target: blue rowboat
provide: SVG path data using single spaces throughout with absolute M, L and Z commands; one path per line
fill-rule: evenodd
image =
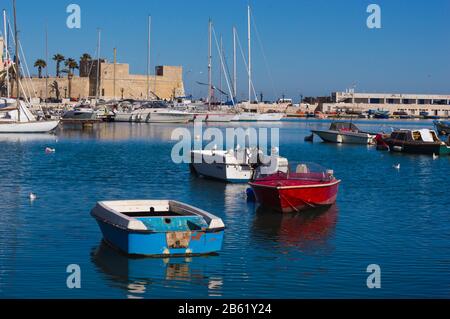
M 137 255 L 158 257 L 177 256 L 185 256 L 206 255 L 221 251 L 225 226 L 221 219 L 200 209 L 176 201 L 166 200 L 127 200 L 123 201 L 109 201 L 99 202 L 90 213 L 97 221 L 106 243 L 129 255 Z

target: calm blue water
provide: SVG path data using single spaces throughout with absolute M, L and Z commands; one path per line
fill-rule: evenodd
M 434 160 L 430 157 L 395 154 L 376 151 L 373 147 L 325 144 L 318 141 L 306 144 L 303 140 L 311 128 L 326 128 L 329 124 L 323 121 L 288 121 L 280 124 L 256 126 L 263 127 L 279 127 L 281 136 L 280 153 L 293 161 L 311 161 L 333 169 L 342 182 L 337 204 L 328 211 L 306 216 L 272 214 L 258 210 L 255 205 L 246 202 L 245 185 L 228 185 L 191 176 L 187 165 L 176 165 L 171 160 L 171 132 L 177 126 L 157 125 L 102 124 L 90 130 L 63 129 L 56 136 L 0 136 L 0 298 L 235 298 L 246 297 L 291 298 L 360 297 L 369 298 L 392 297 L 450 297 L 450 202 L 448 190 L 450 171 L 450 156 Z M 217 256 L 186 259 L 129 259 L 102 245 L 100 231 L 89 213 L 97 201 L 111 199 L 147 199 L 170 198 L 192 204 L 222 217 L 227 226 L 223 252 Z M 389 127 L 431 127 L 431 122 L 394 122 L 364 121 L 357 125 L 364 129 L 389 131 Z M 66 285 L 66 266 L 77 263 L 81 268 L 81 289 L 68 289 Z M 381 268 L 381 289 L 371 291 L 366 285 L 368 264 L 378 264 Z M 43 150 L 48 146 L 56 148 L 56 154 L 46 155 Z M 28 198 L 31 191 L 39 197 L 32 204 Z M 402 164 L 399 172 L 391 167 L 398 163 Z

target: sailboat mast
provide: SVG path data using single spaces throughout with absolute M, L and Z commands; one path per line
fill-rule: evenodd
M 46 66 L 45 70 L 46 74 L 46 78 L 45 85 L 46 83 L 45 101 L 45 105 L 47 105 L 48 95 L 48 26 L 46 23 L 45 36 L 45 56 Z
M 101 35 L 101 31 L 102 30 L 98 29 L 98 33 L 97 50 L 97 65 L 96 84 L 96 103 L 98 103 L 99 97 L 99 86 L 100 68 L 100 47 Z
M 237 69 L 236 50 L 236 27 L 233 27 L 233 94 L 235 99 L 237 95 Z
M 219 79 L 220 99 L 220 103 L 221 105 L 223 101 L 222 100 L 223 96 L 222 95 L 222 76 L 223 78 L 222 71 L 222 65 L 220 65 L 220 75 Z M 223 39 L 221 34 L 220 39 L 220 55 L 223 56 Z
M 8 41 L 7 22 L 6 14 L 6 10 L 3 10 L 3 14 L 4 32 L 4 48 L 6 64 L 6 78 L 7 98 L 10 98 L 10 94 L 9 75 L 9 58 Z
M 248 93 L 249 103 L 251 103 L 251 96 L 252 78 L 252 71 L 251 52 L 251 9 L 249 4 L 248 9 Z
M 17 20 L 16 9 L 16 0 L 13 0 L 13 4 L 14 24 L 15 48 L 16 63 L 15 65 L 16 75 L 15 73 L 16 79 L 17 103 L 18 116 L 18 120 L 20 123 L 20 86 L 19 88 L 20 82 L 20 69 L 19 65 L 20 65 L 18 50 L 19 45 L 18 38 Z
M 112 99 L 116 100 L 116 75 L 117 57 L 117 50 L 115 47 L 113 50 L 113 60 L 114 65 L 113 70 L 113 94 L 114 98 Z
M 149 100 L 150 92 L 150 73 L 151 53 L 151 17 L 149 14 L 148 19 L 148 32 L 147 51 L 147 100 Z
M 212 22 L 210 18 L 209 23 L 209 36 L 208 55 L 208 107 L 209 111 L 211 109 L 212 91 Z

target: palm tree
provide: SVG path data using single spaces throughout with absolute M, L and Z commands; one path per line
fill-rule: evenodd
M 37 67 L 38 69 L 39 78 L 42 78 L 42 69 L 47 67 L 47 65 L 46 61 L 42 60 L 43 59 L 39 59 L 35 61 L 34 67 Z
M 69 57 L 66 61 L 65 59 L 65 65 L 67 69 L 63 71 L 66 72 L 68 75 L 68 93 L 70 99 L 71 97 L 72 85 L 72 81 L 74 70 L 79 68 L 78 64 L 74 59 L 70 58 Z
M 90 67 L 90 63 L 88 63 L 92 61 L 92 58 L 90 54 L 86 53 L 84 53 L 80 58 L 80 76 L 84 76 L 88 75 L 88 71 Z
M 80 61 L 84 62 L 87 61 L 91 61 L 92 59 L 91 55 L 87 53 L 85 53 L 80 57 Z
M 66 58 L 62 55 L 58 53 L 53 56 L 53 59 L 56 63 L 56 77 L 59 77 L 60 75 L 60 63 L 64 61 L 65 59 Z
M 73 75 L 75 69 L 79 69 L 79 65 L 78 64 L 74 59 L 70 58 L 68 58 L 64 63 L 67 69 L 65 71 L 69 74 Z

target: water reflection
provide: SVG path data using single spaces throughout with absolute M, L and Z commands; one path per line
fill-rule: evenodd
M 190 286 L 194 286 L 193 289 L 203 288 L 203 293 L 207 293 L 210 296 L 222 296 L 223 279 L 219 276 L 215 275 L 210 277 L 207 275 L 208 267 L 213 269 L 219 260 L 214 256 L 187 258 L 133 258 L 125 255 L 115 250 L 102 241 L 99 246 L 92 251 L 91 256 L 91 260 L 100 272 L 104 273 L 107 277 L 111 286 L 121 288 L 126 292 L 127 298 L 131 299 L 151 297 L 151 290 L 158 291 L 158 288 L 167 287 L 173 288 L 173 293 L 181 293 Z
M 51 141 L 53 142 L 57 140 L 57 136 L 56 136 L 52 134 L 0 134 L 0 142 L 15 143 L 34 142 L 47 141 L 47 142 Z
M 185 127 L 189 129 L 193 126 L 189 124 L 182 126 L 182 124 L 162 124 L 156 123 L 152 124 L 138 123 L 100 123 L 84 127 L 78 124 L 65 124 L 60 127 L 58 131 L 58 135 L 64 138 L 77 139 L 91 139 L 111 141 L 124 141 L 132 139 L 149 139 L 167 141 L 171 141 L 172 131 L 179 127 Z
M 321 248 L 328 248 L 329 239 L 333 236 L 336 226 L 338 218 L 338 208 L 336 204 L 329 208 L 318 209 L 303 212 L 299 214 L 283 214 L 259 207 L 256 212 L 252 228 L 255 238 L 277 242 L 280 246 L 290 248 L 292 247 L 301 249 L 302 251 L 315 250 Z

